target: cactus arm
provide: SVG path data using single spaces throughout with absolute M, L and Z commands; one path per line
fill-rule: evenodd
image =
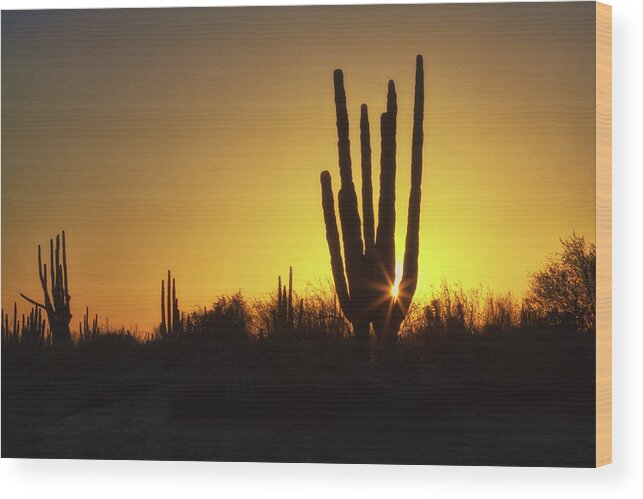
M 343 72 L 339 69 L 334 71 L 334 89 L 336 112 L 336 123 L 338 138 L 338 146 L 339 164 L 342 187 L 347 187 L 351 185 L 353 181 L 352 176 L 352 165 L 350 153 L 349 126 L 346 97 L 343 80 Z
M 160 332 L 162 335 L 165 334 L 166 330 L 165 303 L 165 299 L 164 280 L 162 280 L 161 291 L 161 319 Z
M 396 165 L 396 123 L 397 107 L 395 85 L 392 80 L 388 83 L 387 104 L 387 111 L 381 115 L 381 158 L 380 191 L 378 218 L 377 238 L 376 245 L 381 264 L 386 274 L 389 284 L 392 284 L 395 278 L 395 187 Z
M 361 104 L 360 129 L 361 159 L 362 186 L 363 232 L 365 251 L 366 255 L 370 254 L 375 245 L 374 222 L 373 193 L 372 186 L 372 163 L 371 158 L 372 152 L 370 142 L 370 129 L 368 115 L 368 109 L 366 104 Z
M 414 110 L 414 119 L 412 137 L 411 190 L 410 191 L 403 271 L 403 276 L 400 283 L 400 302 L 404 312 L 408 309 L 416 289 L 418 280 L 419 235 L 422 173 L 423 163 L 423 149 L 424 91 L 424 73 L 422 56 L 418 55 L 416 61 L 415 93 Z
M 54 258 L 53 239 L 50 239 L 50 266 L 51 290 L 52 296 L 51 298 L 55 305 L 55 289 Z
M 61 292 L 62 284 L 62 271 L 60 263 L 60 239 L 59 235 L 56 236 L 55 259 L 55 288 L 56 292 L 53 298 L 56 309 L 62 308 L 63 304 L 63 293 Z
M 287 321 L 289 327 L 293 327 L 293 278 L 292 265 L 289 269 L 289 274 L 288 297 Z
M 172 317 L 172 331 L 173 333 L 176 328 L 176 323 L 178 318 L 176 312 L 177 306 L 176 291 L 176 287 L 175 280 L 173 277 L 172 282 L 172 307 L 171 311 Z
M 46 307 L 45 305 L 38 302 L 25 295 L 22 293 L 20 293 L 20 296 L 27 301 L 32 304 L 36 306 L 41 308 L 46 309 Z
M 345 91 L 343 81 L 343 72 L 337 69 L 334 73 L 334 83 L 339 162 L 341 185 L 338 195 L 338 205 L 346 263 L 346 272 L 351 292 L 360 288 L 360 281 L 362 270 L 363 243 L 361 232 L 361 222 L 358 210 L 357 197 L 352 177 L 352 169 L 350 152 L 349 125 Z
M 282 306 L 282 302 L 281 287 L 282 289 L 281 282 L 281 276 L 278 276 L 278 280 L 277 293 L 278 291 L 277 297 L 278 302 L 277 304 L 278 314 L 280 317 Z
M 348 317 L 350 315 L 351 303 L 347 286 L 337 224 L 334 205 L 334 200 L 330 173 L 327 171 L 323 171 L 320 177 L 322 192 L 322 203 L 324 218 L 326 229 L 326 237 L 331 257 L 331 268 L 335 284 L 335 288 L 340 305 Z
M 167 282 L 167 292 L 166 301 L 167 319 L 167 323 L 166 325 L 168 334 L 171 334 L 172 330 L 171 301 L 171 273 L 168 269 Z
M 287 297 L 286 290 L 286 286 L 284 283 L 283 287 L 282 296 L 282 307 L 280 319 L 280 322 L 282 326 L 287 326 L 287 306 L 286 295 Z
M 41 247 L 42 246 L 38 245 L 38 265 L 39 275 L 40 281 L 44 296 L 44 304 L 39 303 L 32 299 L 21 293 L 20 294 L 24 299 L 37 306 L 44 308 L 47 312 L 49 318 L 51 319 L 53 312 L 53 308 L 49 296 L 47 286 L 47 264 L 42 265 Z
M 46 289 L 46 277 L 46 268 L 43 276 L 43 268 L 41 254 L 41 247 L 42 246 L 38 245 L 38 264 L 39 278 L 42 286 Z
M 66 232 L 62 231 L 62 257 L 63 273 L 64 297 L 66 302 L 69 302 L 70 298 L 68 282 L 67 262 L 66 253 L 66 244 L 65 233 Z

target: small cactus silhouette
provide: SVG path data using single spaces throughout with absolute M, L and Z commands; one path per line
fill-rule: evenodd
M 289 271 L 288 289 L 284 283 L 283 288 L 281 276 L 278 276 L 277 297 L 277 303 L 276 308 L 272 310 L 273 329 L 276 331 L 287 329 L 293 329 L 295 325 L 293 299 L 293 270 L 290 266 Z M 297 320 L 298 325 L 301 321 L 301 315 L 303 312 L 303 299 L 300 303 L 299 319 Z
M 322 204 L 333 277 L 340 305 L 347 319 L 352 323 L 355 335 L 362 345 L 368 345 L 371 323 L 376 334 L 386 349 L 390 349 L 389 344 L 396 339 L 399 328 L 408 310 L 417 286 L 419 246 L 419 229 L 421 194 L 424 105 L 424 76 L 422 55 L 418 55 L 416 61 L 414 114 L 412 141 L 411 182 L 403 272 L 396 297 L 392 293 L 396 270 L 395 247 L 395 196 L 397 99 L 394 82 L 389 80 L 386 112 L 381 115 L 381 167 L 377 233 L 374 228 L 373 194 L 371 180 L 371 161 L 370 130 L 366 103 L 361 106 L 360 129 L 362 183 L 363 225 L 360 220 L 357 197 L 353 181 L 350 151 L 348 116 L 342 70 L 334 71 L 334 84 L 341 186 L 338 195 L 338 208 L 342 231 L 343 258 L 335 212 L 335 206 L 330 173 L 326 171 L 321 172 Z
M 165 296 L 165 281 L 161 281 L 161 323 L 159 327 L 159 332 L 162 337 L 170 335 L 174 336 L 178 336 L 183 333 L 183 318 L 179 310 L 175 279 L 171 277 L 171 271 L 168 269 L 167 280 L 167 299 Z
M 17 304 L 14 302 L 13 313 L 13 320 L 11 325 L 9 321 L 9 314 L 2 311 L 1 315 L 2 319 L 1 323 L 2 327 L 2 338 L 4 343 L 19 343 L 28 344 L 33 346 L 46 344 L 46 338 L 45 334 L 46 330 L 45 320 L 42 316 L 41 307 L 33 306 L 30 312 L 26 317 L 23 313 L 22 318 L 18 320 L 17 313 Z
M 93 342 L 98 336 L 100 332 L 98 324 L 98 314 L 95 314 L 94 318 L 92 318 L 90 324 L 89 307 L 86 307 L 85 316 L 84 314 L 83 323 L 79 322 L 79 342 L 89 343 Z
M 53 344 L 71 342 L 71 334 L 69 325 L 72 317 L 70 310 L 70 301 L 71 297 L 69 293 L 65 232 L 62 230 L 62 256 L 61 252 L 61 236 L 56 234 L 56 243 L 54 252 L 54 240 L 50 238 L 50 265 L 51 291 L 48 290 L 47 263 L 42 265 L 41 248 L 38 244 L 38 264 L 39 276 L 44 298 L 44 304 L 38 302 L 21 293 L 23 298 L 34 305 L 46 311 Z

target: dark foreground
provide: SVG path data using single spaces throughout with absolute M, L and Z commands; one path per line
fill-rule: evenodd
M 592 467 L 595 462 L 594 338 L 566 335 L 526 334 L 499 338 L 427 338 L 402 341 L 399 361 L 392 367 L 356 360 L 348 340 L 292 334 L 258 341 L 244 338 L 189 339 L 138 344 L 124 337 L 101 337 L 92 345 L 50 350 L 4 345 L 2 351 L 2 457 L 364 463 Z

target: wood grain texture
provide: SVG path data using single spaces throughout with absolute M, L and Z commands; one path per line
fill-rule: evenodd
M 597 3 L 596 8 L 596 231 L 597 251 L 596 342 L 596 467 L 611 463 L 612 459 L 612 353 L 611 338 L 612 334 L 611 315 L 612 298 L 611 291 L 611 171 L 612 165 L 611 152 L 611 88 L 611 6 Z

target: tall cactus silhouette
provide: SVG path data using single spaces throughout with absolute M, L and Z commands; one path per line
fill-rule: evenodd
M 61 252 L 61 236 L 56 234 L 56 243 L 54 252 L 54 240 L 50 238 L 50 265 L 51 291 L 48 290 L 47 264 L 42 263 L 40 244 L 38 247 L 38 264 L 39 276 L 44 298 L 44 304 L 38 302 L 21 293 L 22 297 L 34 305 L 46 311 L 53 343 L 71 342 L 71 334 L 69 325 L 72 317 L 70 310 L 70 301 L 71 297 L 69 293 L 65 232 L 62 230 L 62 256 Z
M 423 56 L 418 55 L 416 61 L 414 114 L 412 139 L 411 180 L 403 272 L 397 296 L 393 296 L 392 291 L 396 276 L 395 237 L 395 203 L 397 98 L 394 81 L 389 81 L 386 112 L 381 115 L 380 187 L 377 232 L 374 227 L 370 130 L 367 105 L 361 105 L 360 128 L 363 218 L 363 225 L 360 219 L 357 196 L 352 176 L 348 116 L 342 70 L 334 71 L 334 86 L 341 186 L 338 195 L 339 218 L 342 230 L 343 256 L 340 240 L 330 173 L 326 171 L 321 172 L 322 204 L 328 245 L 331 258 L 331 268 L 340 305 L 347 319 L 352 323 L 355 335 L 363 345 L 368 345 L 371 323 L 377 336 L 385 345 L 395 340 L 401 324 L 408 310 L 417 286 L 418 275 L 419 231 L 423 150 L 424 91 Z

